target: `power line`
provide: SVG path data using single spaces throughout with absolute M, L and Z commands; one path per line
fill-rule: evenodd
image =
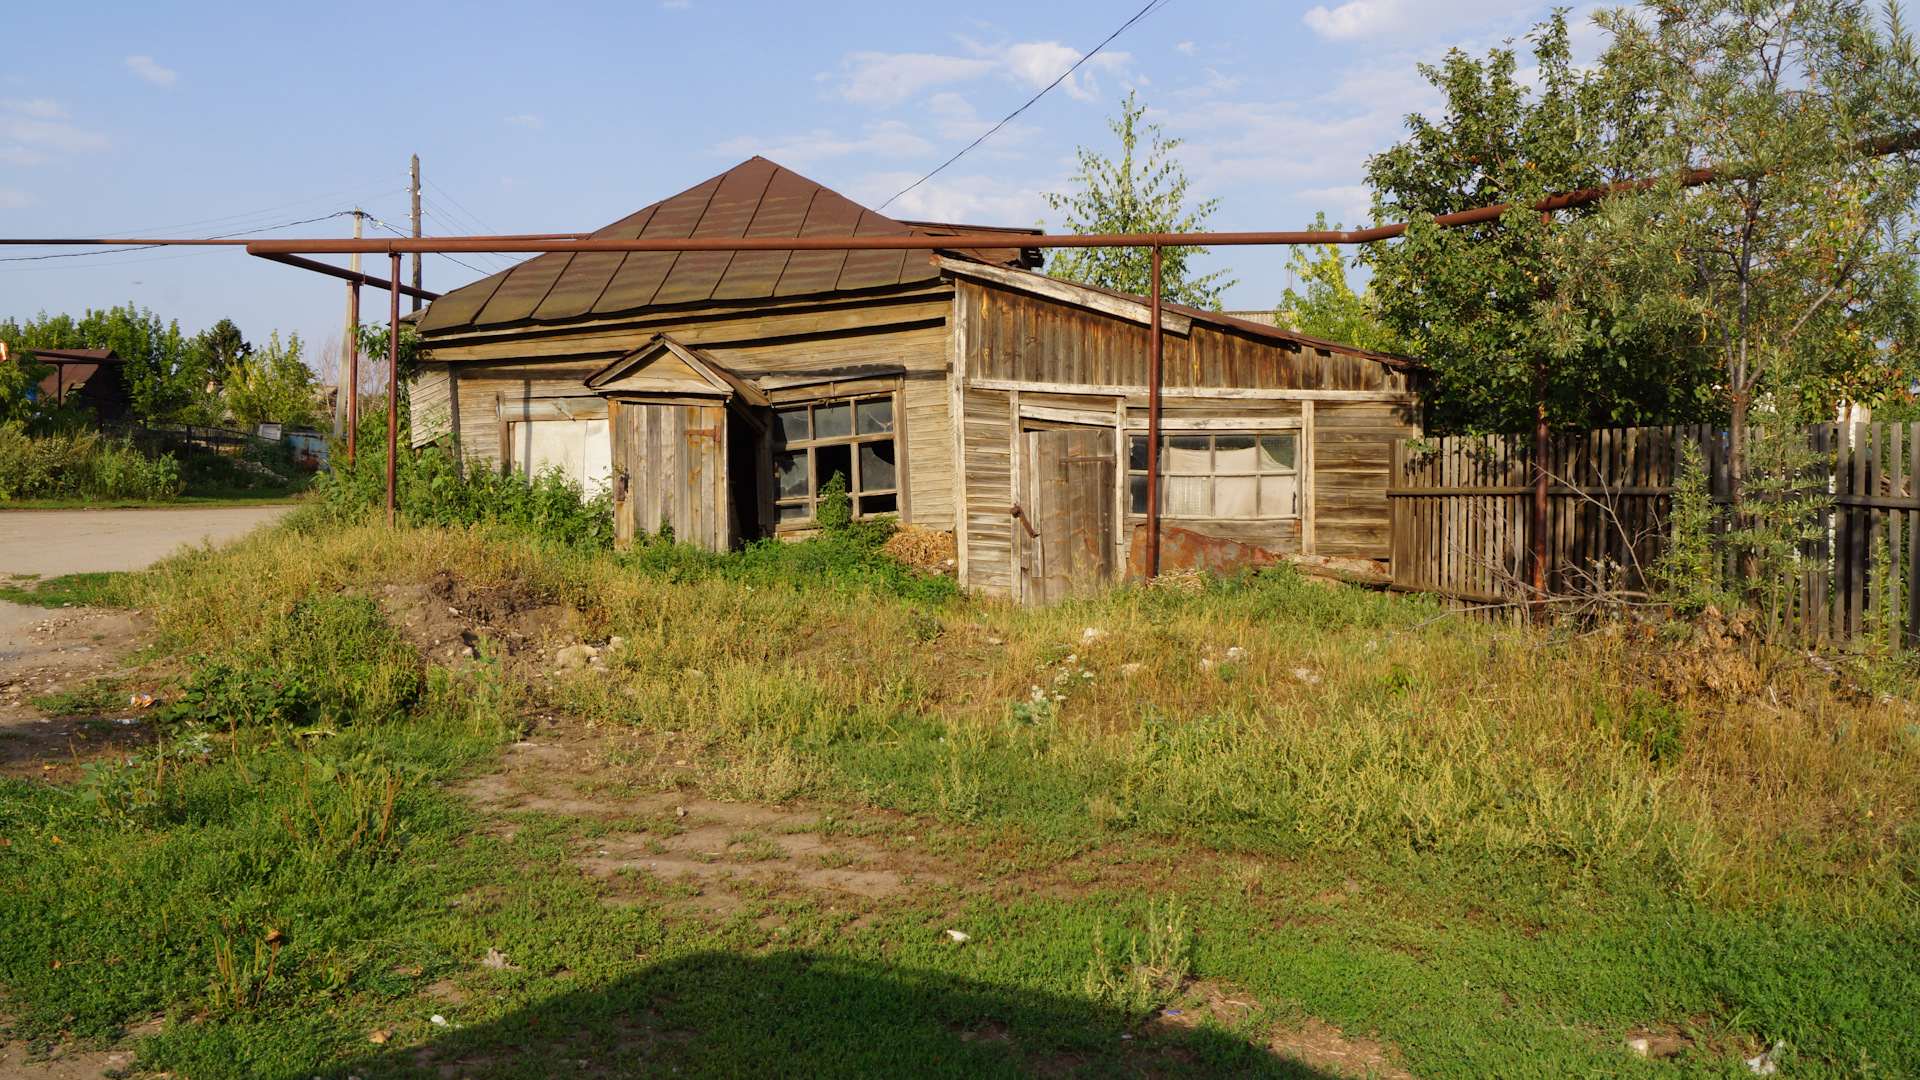
M 473 266 L 444 253 L 434 253 L 481 276 L 490 276 L 490 272 Z M 402 232 L 390 224 L 368 215 L 366 219 L 376 226 L 391 232 L 397 236 L 407 237 L 411 235 Z
M 1062 83 L 1090 59 L 1136 22 L 1172 0 L 1149 0 L 1148 4 L 1113 32 L 1090 52 L 1083 56 L 1051 83 L 967 146 L 936 168 L 882 203 L 876 210 L 883 210 L 890 204 L 927 181 L 980 145 Z
M 100 249 L 76 252 L 57 253 L 34 256 L 0 258 L 0 262 L 39 261 L 153 249 L 162 245 L 139 245 L 126 247 Z M 264 232 L 332 219 L 352 213 L 352 211 L 341 211 L 312 218 L 286 222 L 250 229 L 218 234 L 206 239 L 224 239 Z
M 259 217 L 297 206 L 301 206 L 316 202 L 327 201 L 391 181 L 397 177 L 388 176 L 338 191 L 306 198 L 255 211 L 223 216 L 175 225 L 149 229 L 116 230 L 119 234 L 154 235 L 229 222 L 237 223 L 247 218 Z M 394 192 L 384 192 L 371 198 L 378 198 Z M 115 235 L 111 232 L 98 235 Z

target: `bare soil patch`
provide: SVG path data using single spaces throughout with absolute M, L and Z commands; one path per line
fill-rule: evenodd
M 129 706 L 107 710 L 100 718 L 51 715 L 33 702 L 39 696 L 77 689 L 96 678 L 127 673 L 122 666 L 152 627 L 152 620 L 141 613 L 85 607 L 46 609 L 0 602 L 0 775 L 65 783 L 77 777 L 76 763 L 148 742 L 145 713 Z
M 541 665 L 548 649 L 562 640 L 578 621 L 571 608 L 536 594 L 517 583 L 494 587 L 474 587 L 449 570 L 441 570 L 426 582 L 387 585 L 375 596 L 388 616 L 430 661 L 449 666 L 475 656 L 484 643 L 513 670 L 524 672 Z

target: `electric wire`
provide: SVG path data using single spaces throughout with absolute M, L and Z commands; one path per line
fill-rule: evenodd
M 403 232 L 391 224 L 368 215 L 367 220 L 376 226 L 404 238 L 410 237 L 410 233 Z M 490 272 L 473 266 L 444 253 L 428 253 L 437 254 L 483 277 L 490 276 Z
M 244 219 L 263 216 L 310 203 L 328 201 L 399 179 L 397 176 L 389 176 L 329 193 L 301 199 L 259 210 L 150 229 L 125 229 L 95 234 L 101 236 L 120 234 L 159 236 L 168 233 L 227 223 L 238 223 Z M 395 192 L 383 192 L 366 198 L 380 198 Z
M 166 245 L 135 245 L 125 247 L 97 249 L 77 252 L 54 253 L 34 256 L 0 257 L 0 262 L 17 262 L 40 261 L 155 249 Z M 265 232 L 347 216 L 354 211 L 346 210 L 311 218 L 225 233 L 212 236 L 206 239 L 225 239 Z
M 878 212 L 934 177 L 984 142 L 1058 86 L 1127 29 L 1147 15 L 1171 2 L 1171 0 L 1150 0 L 1147 4 L 1087 54 L 1083 56 L 1051 83 L 1042 89 L 1026 102 L 935 169 L 915 181 L 875 208 Z

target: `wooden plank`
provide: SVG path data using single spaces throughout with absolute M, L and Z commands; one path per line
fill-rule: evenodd
M 1905 613 L 1905 633 L 1902 643 L 1909 648 L 1920 648 L 1920 509 L 1907 511 L 1907 601 Z M 1920 499 L 1920 422 L 1907 424 L 1907 495 Z
M 1264 401 L 1327 401 L 1380 403 L 1410 406 L 1418 405 L 1418 396 L 1410 392 L 1400 391 L 1203 387 L 1184 387 L 1162 387 L 1162 397 L 1167 400 L 1178 399 Z M 978 389 L 1040 393 L 1118 396 L 1145 402 L 1149 388 L 1143 385 L 1082 383 L 996 378 L 974 378 L 969 385 Z
M 1028 272 L 949 258 L 936 255 L 933 260 L 943 271 L 1056 302 L 1072 305 L 1145 326 L 1150 323 L 1149 305 L 1087 288 L 1065 280 Z M 1190 335 L 1192 323 L 1190 317 L 1162 308 L 1161 326 L 1166 333 L 1179 337 Z
M 1318 475 L 1320 460 L 1315 402 L 1310 399 L 1301 402 L 1301 434 L 1297 445 L 1301 460 L 1296 461 L 1299 490 L 1297 496 L 1300 500 L 1302 552 L 1311 555 L 1317 553 L 1317 523 L 1319 519 L 1318 494 Z

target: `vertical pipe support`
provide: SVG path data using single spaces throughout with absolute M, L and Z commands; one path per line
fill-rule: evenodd
M 1536 620 L 1543 614 L 1546 591 L 1546 563 L 1548 555 L 1548 460 L 1551 448 L 1547 410 L 1545 361 L 1541 361 L 1536 368 L 1536 404 L 1532 517 L 1530 533 L 1530 586 L 1529 609 Z
M 1161 529 L 1160 466 L 1162 374 L 1162 283 L 1162 258 L 1160 245 L 1151 246 L 1150 267 L 1150 307 L 1148 357 L 1147 547 L 1145 577 L 1150 581 L 1159 575 Z M 1121 452 L 1123 461 L 1126 450 L 1123 446 Z
M 389 346 L 389 379 L 387 409 L 386 509 L 388 525 L 394 524 L 396 517 L 397 409 L 398 375 L 397 371 L 401 257 L 398 252 L 391 252 Z
M 346 344 L 346 401 L 336 403 L 336 407 L 345 409 L 347 432 L 347 459 L 350 466 L 355 462 L 357 447 L 357 431 L 359 419 L 359 365 L 360 282 L 356 281 L 350 284 L 350 330 Z

